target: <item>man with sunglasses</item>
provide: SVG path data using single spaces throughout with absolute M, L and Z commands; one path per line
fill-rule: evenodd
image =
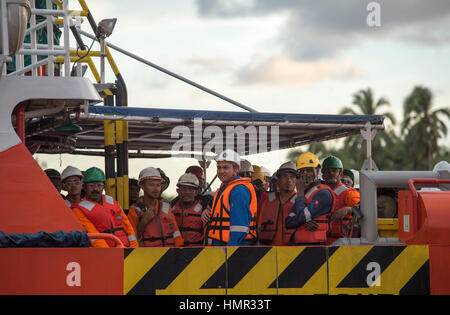
M 139 247 L 135 232 L 123 210 L 117 202 L 110 196 L 103 194 L 104 184 L 106 180 L 104 172 L 95 166 L 86 170 L 84 177 L 84 181 L 83 185 L 86 195 L 73 209 L 74 214 L 76 215 L 88 233 L 107 233 L 112 234 L 119 238 L 125 247 Z M 92 247 L 115 247 L 114 241 L 110 240 L 97 239 L 92 241 Z

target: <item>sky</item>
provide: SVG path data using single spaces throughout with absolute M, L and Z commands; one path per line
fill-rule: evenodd
M 86 0 L 96 23 L 104 18 L 118 18 L 114 31 L 107 41 L 158 65 L 194 81 L 260 112 L 337 114 L 342 107 L 351 105 L 353 93 L 371 87 L 376 98 L 385 97 L 391 104 L 390 109 L 400 122 L 403 114 L 403 101 L 416 85 L 423 85 L 432 91 L 435 108 L 450 106 L 450 88 L 448 83 L 450 67 L 450 2 L 446 0 L 421 1 L 417 0 L 377 1 L 353 0 L 334 1 L 330 0 L 305 1 L 299 0 L 172 0 L 168 1 L 150 0 Z M 129 107 L 243 111 L 241 109 L 117 52 L 112 50 L 113 57 L 127 85 Z M 169 159 L 151 160 L 129 159 L 130 177 L 137 178 L 140 170 L 148 166 L 162 167 L 172 180 L 167 194 L 175 196 L 176 182 L 188 165 L 198 164 L 195 159 Z M 39 161 L 60 171 L 70 164 L 85 169 L 94 165 L 104 168 L 104 158 L 35 154 Z M 288 150 L 244 157 L 253 164 L 264 165 L 273 173 L 285 160 Z M 215 167 L 213 163 L 206 172 L 209 180 L 215 175 Z M 106 74 L 107 83 L 115 80 L 113 72 L 108 68 Z M 70 9 L 80 9 L 78 1 L 70 0 Z M 92 33 L 86 19 L 81 26 L 83 30 Z M 89 45 L 91 39 L 84 38 Z M 99 49 L 96 43 L 93 49 Z

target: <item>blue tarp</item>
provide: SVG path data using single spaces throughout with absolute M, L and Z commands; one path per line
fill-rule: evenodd
M 58 231 L 51 233 L 43 231 L 36 233 L 20 233 L 16 234 L 12 233 L 8 234 L 0 231 L 0 248 L 3 247 L 90 247 L 90 242 L 86 231 L 72 231 L 70 232 Z

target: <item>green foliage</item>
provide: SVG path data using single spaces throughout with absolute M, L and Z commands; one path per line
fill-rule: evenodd
M 411 93 L 406 98 L 403 105 L 404 113 L 404 120 L 402 124 L 402 132 L 405 141 L 406 147 L 410 149 L 408 153 L 415 153 L 412 156 L 413 167 L 416 169 L 431 169 L 433 165 L 433 160 L 440 150 L 438 140 L 447 136 L 448 129 L 445 123 L 441 118 L 446 118 L 450 119 L 450 108 L 446 108 L 432 109 L 432 94 L 429 89 L 421 86 L 416 86 Z
M 439 141 L 447 136 L 448 130 L 445 119 L 450 119 L 450 107 L 432 109 L 432 93 L 427 87 L 416 86 L 403 102 L 404 115 L 403 120 L 400 124 L 401 130 L 398 135 L 392 128 L 397 122 L 392 112 L 387 111 L 379 112 L 384 108 L 389 107 L 390 103 L 386 98 L 382 97 L 376 101 L 371 89 L 361 90 L 354 94 L 352 106 L 348 106 L 341 109 L 340 114 L 363 115 L 371 115 L 380 114 L 385 117 L 385 131 L 378 131 L 372 143 L 372 157 L 380 170 L 431 170 L 436 163 L 443 160 L 450 161 L 450 147 L 443 145 L 439 145 Z M 314 143 L 303 149 L 292 149 L 287 156 L 288 160 L 295 162 L 299 154 L 309 151 L 315 153 L 321 161 L 331 154 L 339 157 L 343 162 L 345 168 L 361 169 L 366 156 L 366 144 L 361 136 L 352 136 L 345 139 L 342 145 L 330 145 L 326 143 Z

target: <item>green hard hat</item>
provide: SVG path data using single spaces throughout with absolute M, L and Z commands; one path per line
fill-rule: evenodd
M 343 172 L 344 175 L 348 175 L 352 180 L 354 183 L 354 175 L 352 171 L 348 169 L 344 169 Z
M 47 177 L 52 178 L 56 178 L 60 179 L 61 177 L 61 175 L 57 170 L 53 169 L 46 169 L 44 172 L 46 173 Z
M 103 171 L 100 169 L 96 167 L 91 167 L 84 172 L 84 177 L 83 181 L 86 182 L 96 182 L 100 181 L 102 182 L 106 181 L 105 175 Z
M 337 169 L 343 169 L 343 165 L 341 160 L 338 158 L 334 156 L 329 156 L 323 161 L 322 166 L 323 169 L 328 169 L 332 168 Z

